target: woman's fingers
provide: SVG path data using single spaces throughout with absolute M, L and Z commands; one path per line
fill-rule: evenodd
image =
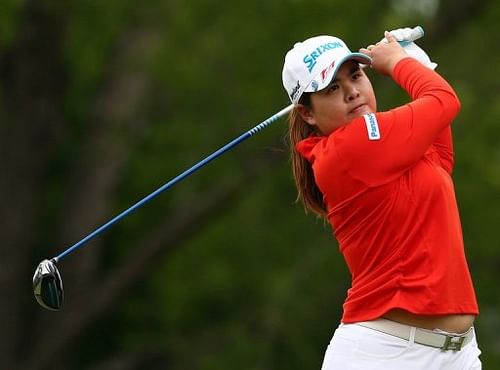
M 367 55 L 371 57 L 371 50 L 367 48 L 360 48 L 359 51 L 360 52 Z
M 386 31 L 384 32 L 384 36 L 389 43 L 392 42 L 397 42 L 397 40 L 390 32 Z

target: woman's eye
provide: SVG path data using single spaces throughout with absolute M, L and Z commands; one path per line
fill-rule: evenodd
M 357 79 L 361 77 L 361 73 L 359 72 L 355 73 L 352 75 L 352 78 L 356 80 Z

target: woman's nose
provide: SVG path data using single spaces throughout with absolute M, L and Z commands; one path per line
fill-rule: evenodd
M 353 85 L 349 85 L 346 89 L 346 99 L 347 101 L 351 101 L 359 97 L 360 94 L 358 89 L 354 86 Z

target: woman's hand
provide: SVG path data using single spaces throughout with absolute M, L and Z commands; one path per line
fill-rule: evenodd
M 384 35 L 388 42 L 380 42 L 375 45 L 370 45 L 366 48 L 362 48 L 358 51 L 372 57 L 372 63 L 371 67 L 375 69 L 379 73 L 390 76 L 396 64 L 402 59 L 408 56 L 402 47 L 400 46 L 395 37 L 386 31 Z

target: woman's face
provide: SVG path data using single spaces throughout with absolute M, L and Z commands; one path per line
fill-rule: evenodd
M 321 134 L 326 135 L 347 124 L 355 118 L 364 114 L 376 112 L 376 100 L 372 86 L 370 81 L 364 72 L 360 68 L 358 62 L 350 60 L 344 63 L 340 68 L 335 78 L 328 87 L 322 90 L 311 94 L 311 107 L 298 104 L 298 110 L 302 117 L 307 123 L 316 127 Z

